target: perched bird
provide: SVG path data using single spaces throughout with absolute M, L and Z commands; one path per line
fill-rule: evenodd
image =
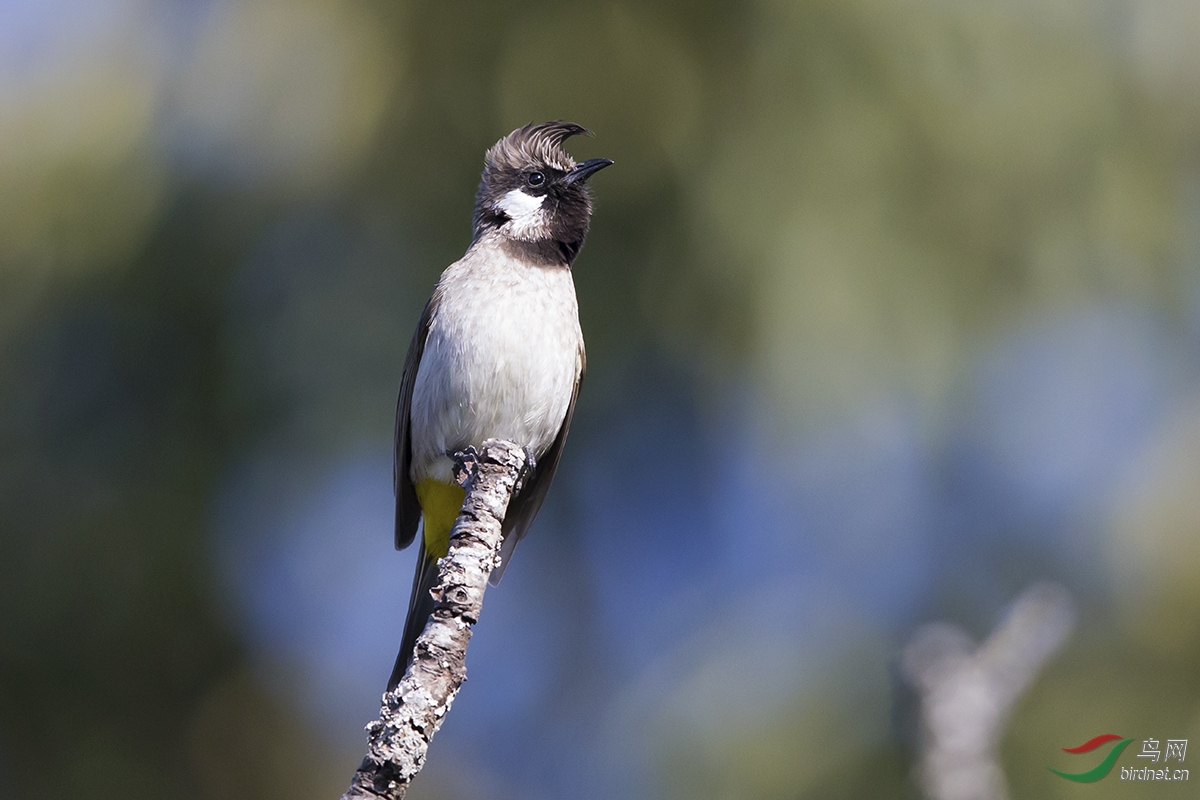
M 398 550 L 411 544 L 420 526 L 423 532 L 402 643 L 388 687 L 393 689 L 402 678 L 434 605 L 430 591 L 436 580 L 436 561 L 447 554 L 450 529 L 463 503 L 464 491 L 453 479 L 453 453 L 496 437 L 524 446 L 535 462 L 506 511 L 501 559 L 489 580 L 498 583 L 516 546 L 536 516 L 555 474 L 586 365 L 571 268 L 588 232 L 592 207 L 587 182 L 593 174 L 614 162 L 600 157 L 577 164 L 562 147 L 568 137 L 589 132 L 579 125 L 557 121 L 518 128 L 488 150 L 474 208 L 472 241 L 464 256 L 442 274 L 420 318 L 404 367 L 397 408 L 394 472 L 396 502 L 395 541 Z

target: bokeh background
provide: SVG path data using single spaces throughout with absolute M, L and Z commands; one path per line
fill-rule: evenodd
M 1014 797 L 1071 797 L 1080 790 L 1042 767 L 1076 768 L 1059 750 L 1099 734 L 1200 740 L 1200 5 L 1191 0 L 798 0 L 500 3 L 477 0 L 1 0 L 0 5 L 0 797 L 226 800 L 337 797 L 357 764 L 399 639 L 415 556 L 392 551 L 391 442 L 395 395 L 408 338 L 437 276 L 469 243 L 471 205 L 485 148 L 522 123 L 565 117 L 596 131 L 569 149 L 617 161 L 593 181 L 598 212 L 575 272 L 590 368 L 555 490 L 501 586 L 490 592 L 468 659 L 470 674 L 411 796 L 415 798 L 915 798 L 916 719 L 896 659 L 919 625 L 943 619 L 985 637 L 1018 591 L 1038 579 L 1061 582 L 1076 601 L 1076 630 L 1016 710 L 1001 752 Z M 1087 789 L 1096 798 L 1187 793 L 1109 779 Z

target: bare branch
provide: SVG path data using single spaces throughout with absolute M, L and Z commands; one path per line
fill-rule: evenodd
M 1005 778 L 998 763 L 999 745 L 1012 710 L 1045 661 L 1061 647 L 1073 625 L 1073 612 L 1069 594 L 1056 584 L 1040 584 L 1027 588 L 1012 604 L 1002 622 L 987 640 L 976 649 L 964 630 L 942 622 L 921 628 L 903 652 L 902 665 L 906 676 L 921 696 L 922 748 L 919 778 L 924 794 L 932 800 L 1008 800 Z
M 457 454 L 457 479 L 466 489 L 464 504 L 452 532 L 448 555 L 438 562 L 439 580 L 433 591 L 438 604 L 416 644 L 413 660 L 399 685 L 383 695 L 380 717 L 368 724 L 368 753 L 341 800 L 397 800 L 405 795 L 411 781 L 424 765 L 429 743 L 436 733 L 466 677 L 465 656 L 473 625 L 478 621 L 488 578 L 497 561 L 502 538 L 502 525 L 510 500 L 526 467 L 526 452 L 516 444 L 488 439 L 479 453 Z

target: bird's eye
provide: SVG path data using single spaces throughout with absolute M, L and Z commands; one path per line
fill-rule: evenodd
M 544 173 L 539 171 L 535 171 L 528 174 L 526 180 L 527 184 L 532 187 L 537 187 L 543 185 L 546 179 Z

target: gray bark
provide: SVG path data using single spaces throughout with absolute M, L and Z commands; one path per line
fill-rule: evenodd
M 392 690 L 384 694 L 379 718 L 368 724 L 368 751 L 342 800 L 391 799 L 403 798 L 411 781 L 424 765 L 428 748 L 466 677 L 465 656 L 473 625 L 478 621 L 490 572 L 497 563 L 502 537 L 502 524 L 511 498 L 526 468 L 526 455 L 524 449 L 506 441 L 487 440 L 479 453 L 457 454 L 457 479 L 466 489 L 464 504 L 453 528 L 447 556 L 439 561 L 439 581 L 433 591 L 437 601 L 433 614 L 416 644 L 413 659 L 402 681 Z
M 999 747 L 1009 718 L 1018 701 L 1046 661 L 1063 645 L 1073 625 L 1073 606 L 1066 590 L 1054 584 L 1040 584 L 1027 588 L 1011 605 L 1005 618 L 988 639 L 976 647 L 963 629 L 945 623 L 926 626 L 919 630 L 902 654 L 902 666 L 909 681 L 920 694 L 922 722 L 922 748 L 918 777 L 924 795 L 932 800 L 1008 800 L 1009 796 L 999 761 Z

